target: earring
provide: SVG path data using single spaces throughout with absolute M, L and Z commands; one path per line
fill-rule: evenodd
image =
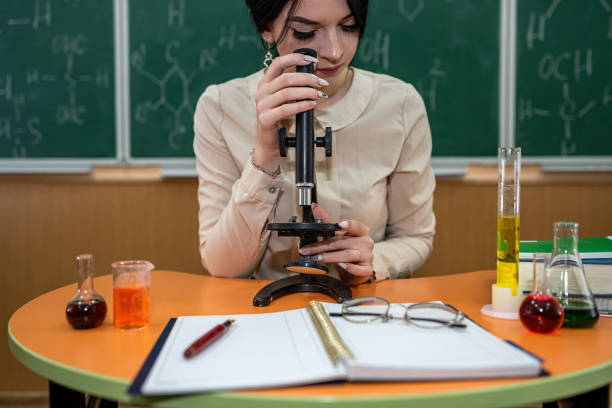
M 271 47 L 269 43 L 266 43 L 267 49 L 267 54 L 266 52 L 264 59 L 263 64 L 267 69 L 273 60 L 273 56 L 271 52 L 270 53 Z

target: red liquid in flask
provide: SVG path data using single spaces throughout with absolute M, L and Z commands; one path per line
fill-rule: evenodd
M 519 311 L 519 316 L 522 323 L 529 331 L 536 333 L 550 333 L 556 331 L 562 325 L 564 318 L 564 310 L 558 301 L 550 295 L 540 293 L 536 293 L 526 297 L 521 304 Z
M 69 302 L 66 308 L 66 317 L 71 326 L 77 329 L 87 329 L 96 327 L 102 324 L 105 318 L 107 311 L 107 306 L 105 300 L 92 299 L 84 301 L 82 300 L 77 300 Z

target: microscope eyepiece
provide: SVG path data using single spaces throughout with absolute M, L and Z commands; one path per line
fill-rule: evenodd
M 308 48 L 302 48 L 294 50 L 294 53 L 300 53 L 302 54 L 311 56 L 316 58 L 317 57 L 317 53 L 315 50 Z

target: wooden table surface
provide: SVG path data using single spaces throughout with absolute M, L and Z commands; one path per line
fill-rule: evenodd
M 143 402 L 160 406 L 189 406 L 195 403 L 207 403 L 213 406 L 283 406 L 290 402 L 294 406 L 310 406 L 317 403 L 339 406 L 373 406 L 384 402 L 386 406 L 404 406 L 426 402 L 429 406 L 468 406 L 472 407 L 509 406 L 557 399 L 603 386 L 612 381 L 612 319 L 602 317 L 593 329 L 562 329 L 551 335 L 530 334 L 518 321 L 496 319 L 480 314 L 480 308 L 491 301 L 491 285 L 495 280 L 495 271 L 480 271 L 454 275 L 407 279 L 366 284 L 353 288 L 353 296 L 379 296 L 394 302 L 413 302 L 439 300 L 453 305 L 500 338 L 511 340 L 543 358 L 543 366 L 552 376 L 534 378 L 455 381 L 336 383 L 287 388 L 156 398 L 132 397 L 125 392 L 170 317 L 182 315 L 205 315 L 272 312 L 305 307 L 310 300 L 331 301 L 329 297 L 314 293 L 299 293 L 283 297 L 262 308 L 252 306 L 252 298 L 268 281 L 217 278 L 169 271 L 153 271 L 151 279 L 151 323 L 149 327 L 136 331 L 116 331 L 112 325 L 112 276 L 106 275 L 95 279 L 95 288 L 106 300 L 109 307 L 106 319 L 102 326 L 91 330 L 74 330 L 66 323 L 64 308 L 76 291 L 76 285 L 69 285 L 47 293 L 27 303 L 14 313 L 9 323 L 9 347 L 20 361 L 38 374 L 65 386 L 111 399 L 129 402 Z

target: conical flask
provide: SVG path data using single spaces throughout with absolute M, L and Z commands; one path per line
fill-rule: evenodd
M 549 287 L 552 294 L 561 304 L 565 312 L 563 327 L 586 328 L 593 326 L 597 321 L 599 316 L 593 296 L 585 276 L 582 262 L 578 250 L 578 223 L 570 222 L 555 222 L 554 227 L 554 246 L 548 267 Z

